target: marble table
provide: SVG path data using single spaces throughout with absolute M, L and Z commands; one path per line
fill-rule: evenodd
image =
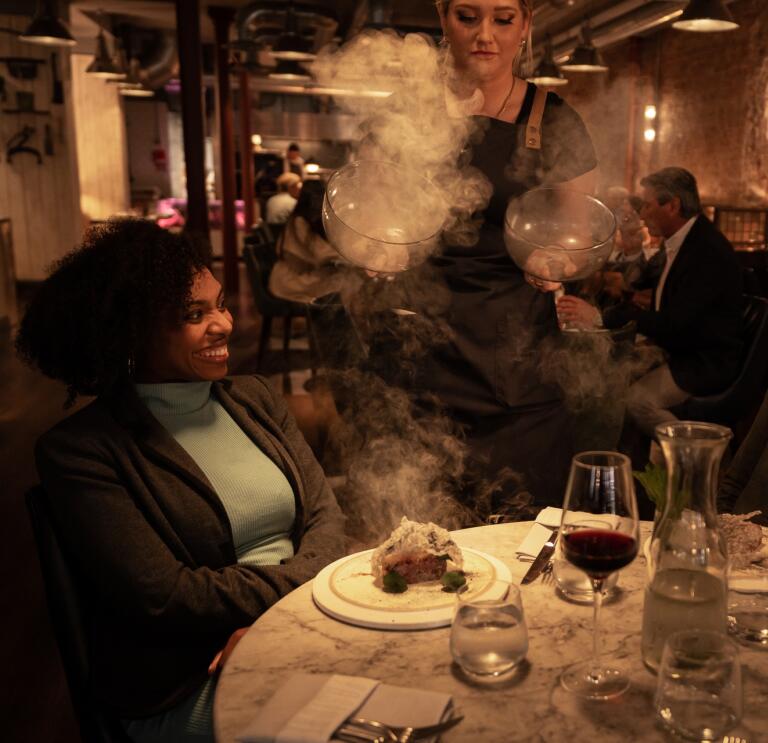
M 289 595 L 258 619 L 239 643 L 220 677 L 214 705 L 214 724 L 217 743 L 233 743 L 237 735 L 283 682 L 296 671 L 361 675 L 397 685 L 429 689 L 452 694 L 455 706 L 466 719 L 440 738 L 447 743 L 510 743 L 514 741 L 679 741 L 657 725 L 652 706 L 656 677 L 643 667 L 640 652 L 641 614 L 646 573 L 645 558 L 639 557 L 620 574 L 617 596 L 603 605 L 601 625 L 604 649 L 614 665 L 630 675 L 633 687 L 620 698 L 606 702 L 584 702 L 561 689 L 558 676 L 564 667 L 588 657 L 591 651 L 592 607 L 563 601 L 555 595 L 555 587 L 538 581 L 521 587 L 530 643 L 527 659 L 517 678 L 498 686 L 472 685 L 453 664 L 449 651 L 449 628 L 405 632 L 368 629 L 348 625 L 324 615 L 313 603 L 310 582 Z M 768 741 L 768 652 L 740 646 L 744 685 L 744 720 L 732 733 L 753 742 Z M 530 528 L 530 522 L 465 529 L 454 534 L 460 546 L 478 549 L 498 557 L 510 567 L 515 583 L 523 577 L 528 565 L 515 560 L 515 549 Z

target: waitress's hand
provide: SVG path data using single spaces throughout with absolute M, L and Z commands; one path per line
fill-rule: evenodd
M 565 295 L 557 300 L 556 307 L 559 322 L 561 326 L 566 324 L 583 329 L 589 329 L 602 326 L 602 316 L 598 309 L 579 297 L 569 295 Z
M 562 288 L 562 284 L 559 282 L 554 282 L 541 279 L 528 273 L 524 273 L 525 279 L 529 284 L 538 290 L 544 292 L 551 292 L 556 291 Z
M 231 635 L 224 648 L 216 654 L 208 669 L 208 674 L 213 675 L 222 669 L 239 641 L 250 628 L 245 627 L 237 630 Z

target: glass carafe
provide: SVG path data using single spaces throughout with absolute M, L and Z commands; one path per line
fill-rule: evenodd
M 685 629 L 696 629 L 726 632 L 727 610 L 727 556 L 724 538 L 719 530 L 715 503 L 719 465 L 732 434 L 728 428 L 712 424 L 680 421 L 656 426 L 656 435 L 665 457 L 667 470 L 666 499 L 662 513 L 655 526 L 648 557 L 649 581 L 645 594 L 642 635 L 642 654 L 644 663 L 653 671 L 658 671 L 665 640 L 673 632 Z

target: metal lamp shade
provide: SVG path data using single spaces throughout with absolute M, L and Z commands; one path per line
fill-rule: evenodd
M 109 55 L 104 35 L 101 31 L 97 38 L 97 53 L 91 63 L 86 70 L 87 74 L 104 79 L 118 80 L 122 80 L 126 78 L 126 73 L 118 67 Z
M 269 78 L 287 80 L 311 80 L 311 76 L 304 70 L 298 62 L 289 60 L 280 60 L 274 71 L 269 73 Z
M 567 61 L 561 65 L 561 69 L 567 71 L 594 72 L 603 72 L 608 71 L 608 67 L 603 61 L 602 56 L 599 51 L 590 43 L 583 43 L 578 45 Z
M 281 35 L 270 53 L 272 57 L 278 60 L 292 61 L 296 62 L 303 61 L 313 61 L 317 57 L 311 50 L 312 46 L 310 41 L 295 33 L 289 32 Z
M 532 75 L 528 77 L 528 81 L 532 82 L 538 85 L 554 87 L 568 84 L 568 81 L 562 73 L 560 69 L 552 59 L 545 56 L 541 61 L 534 71 Z
M 689 31 L 704 32 L 717 32 L 733 30 L 740 26 L 735 22 L 731 13 L 725 6 L 721 0 L 691 0 L 684 12 L 672 25 L 676 29 Z
M 19 38 L 25 42 L 48 46 L 70 47 L 75 45 L 76 41 L 72 36 L 65 24 L 57 16 L 52 2 L 43 2 L 38 6 L 38 11 L 29 25 Z

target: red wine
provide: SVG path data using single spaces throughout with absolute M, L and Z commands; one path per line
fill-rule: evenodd
M 568 561 L 585 572 L 593 578 L 603 578 L 611 573 L 628 565 L 635 557 L 637 553 L 637 543 L 633 537 L 617 531 L 594 529 L 585 529 L 565 534 L 564 539 L 564 553 Z

